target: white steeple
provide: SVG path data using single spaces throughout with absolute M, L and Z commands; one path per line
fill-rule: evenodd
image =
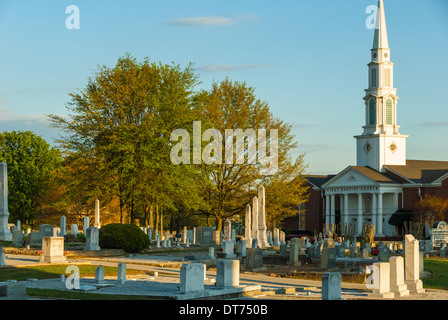
M 375 29 L 373 47 L 372 49 L 385 48 L 389 48 L 388 41 L 386 23 L 384 7 L 383 0 L 379 0 L 377 13 L 375 25 Z
M 400 135 L 397 120 L 397 109 L 398 97 L 396 94 L 397 89 L 393 85 L 393 69 L 394 65 L 390 60 L 390 51 L 388 40 L 384 7 L 383 0 L 379 0 L 375 26 L 374 39 L 373 46 L 371 50 L 371 61 L 368 65 L 369 69 L 368 78 L 368 89 L 365 90 L 366 94 L 364 98 L 365 102 L 365 122 L 363 134 L 359 136 L 354 136 L 357 140 L 357 166 L 368 166 L 379 171 L 384 171 L 384 165 L 406 165 L 406 140 L 407 136 Z

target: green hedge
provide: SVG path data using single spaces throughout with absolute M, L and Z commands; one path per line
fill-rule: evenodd
M 114 223 L 101 227 L 99 234 L 99 244 L 101 248 L 119 249 L 123 249 L 127 252 L 138 252 L 149 247 L 150 244 L 148 236 L 136 225 L 132 224 L 120 224 Z

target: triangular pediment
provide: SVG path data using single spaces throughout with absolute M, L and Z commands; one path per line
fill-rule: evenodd
M 325 183 L 323 186 L 325 188 L 346 187 L 363 186 L 378 186 L 379 183 L 369 178 L 352 167 L 348 167 L 342 171 L 333 178 Z

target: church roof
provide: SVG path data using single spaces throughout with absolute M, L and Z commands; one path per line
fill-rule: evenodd
M 386 173 L 383 173 L 366 166 L 349 166 L 352 168 L 370 179 L 376 182 L 384 184 L 391 183 L 395 184 L 399 183 L 403 183 L 402 182 L 394 178 Z
M 308 182 L 319 188 L 326 182 L 336 176 L 337 175 L 308 175 L 305 177 Z
M 393 165 L 386 165 L 386 169 L 403 177 L 410 181 L 415 183 L 422 184 L 432 183 L 441 178 L 445 175 L 448 175 L 448 161 L 439 161 L 417 160 L 407 160 L 405 166 Z

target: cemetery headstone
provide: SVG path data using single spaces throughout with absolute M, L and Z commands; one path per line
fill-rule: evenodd
M 246 245 L 250 248 L 252 241 L 251 219 L 251 207 L 248 203 L 246 206 L 245 215 L 245 234 L 244 238 L 246 239 Z
M 0 240 L 8 241 L 12 241 L 12 234 L 8 226 L 9 213 L 8 208 L 8 185 L 7 166 L 4 162 L 0 162 Z
M 338 272 L 332 272 L 328 273 L 325 273 L 322 278 L 322 300 L 342 300 L 341 295 L 341 274 Z
M 204 264 L 200 263 L 188 263 L 182 265 L 180 271 L 180 285 L 179 289 L 181 293 L 184 293 L 204 290 Z
M 213 230 L 211 227 L 207 227 L 201 226 L 203 227 L 198 227 L 196 230 L 197 234 L 196 235 L 196 240 L 198 244 L 205 245 L 214 244 L 213 239 Z
M 99 232 L 98 228 L 94 227 L 90 227 L 87 229 L 86 240 L 86 245 L 84 246 L 84 250 L 87 251 L 98 251 L 100 250 L 99 241 Z
M 441 244 L 444 243 L 448 242 L 448 225 L 445 221 L 441 220 L 443 221 L 436 221 L 433 226 L 431 233 L 431 240 L 433 244 L 434 247 L 441 247 Z
M 404 262 L 403 257 L 399 256 L 394 256 L 390 258 L 390 291 L 393 292 L 395 297 L 401 297 L 409 295 L 410 293 L 404 280 Z
M 230 220 L 228 219 L 227 218 L 224 222 L 223 241 L 227 241 L 232 240 L 231 238 L 232 228 L 232 224 Z
M 262 184 L 258 188 L 258 230 L 259 244 L 261 248 L 265 248 L 269 247 L 269 244 L 267 240 L 267 232 L 266 222 L 265 197 L 265 188 Z
M 291 240 L 290 247 L 290 255 L 288 263 L 290 265 L 296 266 L 300 266 L 301 264 L 299 260 L 299 256 L 301 245 L 301 240 L 298 238 L 294 238 Z
M 280 244 L 280 233 L 278 228 L 274 228 L 273 231 L 273 246 L 279 246 Z
M 85 236 L 87 233 L 87 229 L 90 227 L 89 222 L 89 217 L 87 216 L 85 216 L 83 220 L 83 225 L 84 223 L 83 230 Z
M 394 293 L 390 289 L 390 262 L 379 262 L 373 264 L 374 280 L 374 286 L 371 294 L 369 294 L 369 297 L 376 298 L 387 299 L 394 298 Z
M 240 261 L 235 259 L 223 259 L 217 261 L 217 275 L 216 286 L 217 288 L 234 287 L 239 286 Z
M 117 278 L 118 282 L 122 284 L 126 282 L 126 263 L 122 262 L 120 262 L 119 264 L 118 262 Z
M 39 231 L 42 235 L 42 237 L 52 237 L 54 235 L 53 226 L 48 224 L 44 224 L 39 226 Z
M 66 218 L 65 216 L 61 216 L 60 221 L 60 232 L 59 236 L 63 237 L 64 236 L 66 235 Z
M 65 262 L 66 258 L 64 255 L 64 237 L 43 237 L 42 241 L 43 261 L 45 263 L 54 263 Z
M 77 224 L 71 224 L 70 229 L 70 233 L 75 236 L 79 233 L 78 226 Z
M 17 247 L 22 247 L 23 243 L 23 232 L 20 230 L 16 230 L 12 231 L 12 246 Z
M 94 227 L 98 229 L 102 228 L 101 227 L 100 218 L 100 201 L 97 199 L 95 202 L 95 218 Z
M 424 293 L 423 284 L 420 278 L 420 262 L 419 241 L 410 234 L 406 234 L 405 237 L 405 282 L 408 288 L 411 293 Z
M 95 273 L 95 280 L 96 284 L 100 284 L 98 285 L 104 284 L 104 270 L 101 264 L 100 266 L 96 268 Z
M 263 249 L 257 248 L 248 248 L 246 252 L 246 267 L 250 269 L 258 269 L 263 267 Z
M 223 242 L 223 253 L 227 254 L 226 255 L 226 258 L 235 258 L 236 256 L 236 254 L 234 252 L 234 242 L 230 240 Z
M 6 260 L 5 256 L 4 249 L 3 247 L 0 247 L 0 266 L 5 266 L 6 264 Z

